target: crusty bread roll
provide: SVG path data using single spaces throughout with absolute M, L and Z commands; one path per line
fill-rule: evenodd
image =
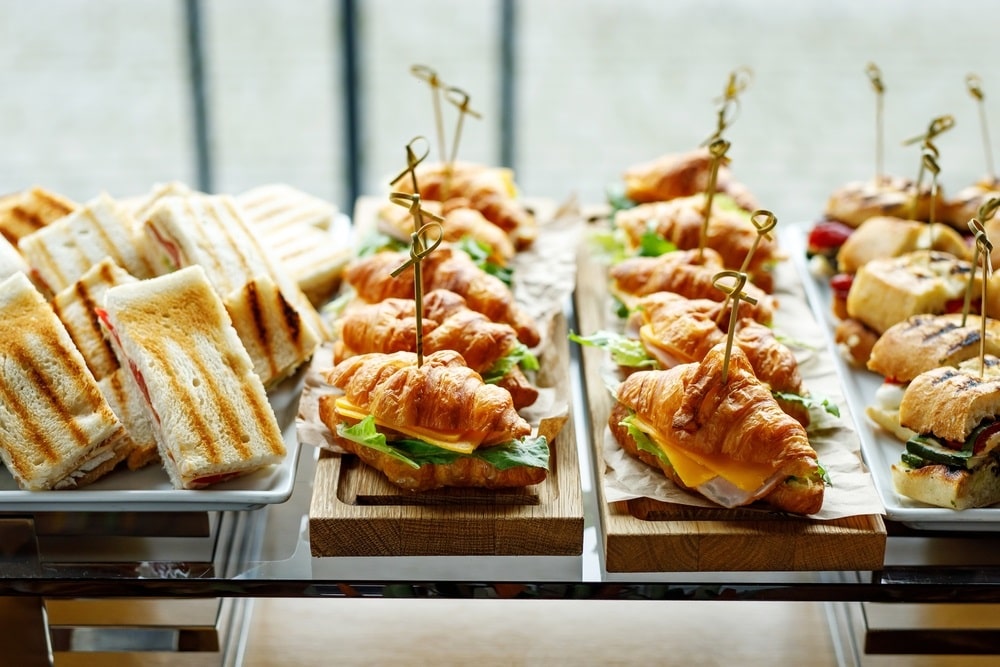
M 914 468 L 897 463 L 890 466 L 893 485 L 897 493 L 922 502 L 937 506 L 959 510 L 975 507 L 984 507 L 1000 502 L 1000 487 L 995 466 L 979 466 L 971 471 L 942 465 L 930 465 Z
M 900 424 L 920 434 L 930 434 L 947 441 L 964 442 L 974 428 L 987 418 L 996 418 L 1000 413 L 1000 359 L 989 354 L 985 358 L 987 369 L 981 378 L 979 372 L 979 358 L 971 359 L 960 364 L 958 368 L 937 368 L 919 375 L 911 381 L 904 394 L 900 406 Z
M 864 221 L 847 239 L 838 251 L 837 264 L 840 271 L 847 273 L 855 273 L 871 260 L 898 256 L 917 250 L 930 249 L 949 253 L 961 259 L 970 259 L 969 246 L 955 230 L 942 224 L 928 225 L 921 222 L 886 216 L 877 216 Z
M 882 334 L 872 348 L 867 364 L 868 369 L 897 382 L 908 382 L 923 372 L 945 366 L 957 366 L 962 362 L 977 356 L 980 351 L 981 317 L 969 314 L 963 327 L 961 313 L 938 315 L 918 314 L 892 326 Z M 985 353 L 1000 357 L 1000 321 L 987 317 L 986 326 Z
M 867 219 L 878 216 L 887 216 L 924 221 L 929 219 L 931 196 L 930 189 L 924 186 L 915 202 L 913 183 L 908 178 L 884 176 L 878 180 L 858 181 L 848 183 L 834 191 L 829 198 L 825 213 L 828 218 L 839 221 L 856 228 Z M 935 212 L 943 210 L 943 200 L 939 193 Z

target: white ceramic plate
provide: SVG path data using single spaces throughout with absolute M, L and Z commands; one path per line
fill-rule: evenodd
M 884 505 L 888 519 L 900 522 L 913 528 L 928 530 L 955 530 L 1000 531 L 1000 506 L 955 510 L 925 504 L 895 493 L 889 466 L 898 460 L 903 448 L 902 443 L 872 423 L 865 415 L 865 407 L 873 401 L 874 395 L 883 380 L 880 375 L 850 366 L 837 351 L 833 336 L 836 320 L 830 308 L 831 297 L 827 282 L 816 278 L 809 273 L 805 253 L 808 226 L 796 225 L 785 230 L 781 238 L 783 247 L 791 256 L 801 274 L 807 298 L 818 321 L 825 324 L 824 333 L 844 386 L 845 396 L 856 424 L 865 461 L 871 470 L 876 489 Z
M 94 483 L 81 488 L 55 491 L 22 491 L 4 466 L 0 465 L 0 512 L 89 511 L 97 512 L 144 511 L 211 511 L 256 509 L 264 505 L 285 502 L 292 493 L 300 449 L 296 431 L 295 420 L 302 379 L 298 377 L 279 386 L 268 395 L 281 427 L 287 454 L 282 463 L 240 478 L 198 490 L 180 490 L 173 487 L 165 471 L 156 463 L 137 471 L 116 470 Z

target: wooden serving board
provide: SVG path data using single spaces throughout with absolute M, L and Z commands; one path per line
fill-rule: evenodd
M 548 476 L 541 484 L 508 490 L 450 489 L 418 493 L 403 491 L 387 482 L 381 474 L 352 456 L 323 451 L 318 461 L 309 516 L 310 541 L 312 556 L 540 555 L 581 555 L 583 536 L 583 505 L 579 464 L 571 409 L 565 416 L 544 422 L 539 430 L 554 429 L 559 435 L 549 443 L 552 455 Z M 559 314 L 552 321 L 537 378 L 539 387 L 549 387 L 568 404 L 569 398 L 569 356 L 565 318 Z
M 870 570 L 882 567 L 887 533 L 880 515 L 867 515 L 824 521 L 747 509 L 702 508 L 642 498 L 610 503 L 605 500 L 604 477 L 605 466 L 601 446 L 613 400 L 602 371 L 606 363 L 605 351 L 584 345 L 582 355 L 594 455 L 599 509 L 602 521 L 607 572 L 696 571 Z M 594 258 L 583 243 L 580 253 L 576 299 L 577 321 L 583 335 L 605 328 L 608 309 L 607 267 Z

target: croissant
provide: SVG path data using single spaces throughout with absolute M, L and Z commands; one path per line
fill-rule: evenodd
M 716 251 L 706 248 L 699 263 L 696 250 L 676 251 L 656 257 L 632 257 L 615 264 L 609 271 L 612 293 L 632 311 L 640 297 L 657 292 L 673 292 L 689 299 L 707 299 L 723 303 L 727 295 L 714 286 L 715 275 L 723 269 L 721 258 Z M 777 305 L 776 300 L 751 282 L 747 282 L 743 291 L 757 301 L 756 305 L 748 304 L 750 316 L 763 324 L 770 324 Z
M 510 394 L 502 388 L 485 384 L 477 374 L 466 366 L 457 352 L 441 351 L 425 357 L 423 366 L 417 367 L 415 354 L 409 353 L 359 355 L 338 364 L 327 376 L 328 382 L 344 390 L 346 399 L 359 409 L 372 415 L 387 439 L 393 439 L 396 429 L 423 434 L 432 434 L 441 439 L 457 435 L 461 441 L 480 446 L 499 444 L 529 435 L 532 429 L 514 410 Z M 425 463 L 415 468 L 382 451 L 356 444 L 338 433 L 338 425 L 348 421 L 338 408 L 339 399 L 328 395 L 320 398 L 319 407 L 320 418 L 330 429 L 335 439 L 346 451 L 357 454 L 362 461 L 384 473 L 389 481 L 406 490 L 421 491 L 448 486 L 499 488 L 538 484 L 548 475 L 545 467 L 521 465 L 500 469 L 479 458 L 463 456 L 446 463 Z
M 530 347 L 538 346 L 541 337 L 532 317 L 517 304 L 509 288 L 497 278 L 484 272 L 463 252 L 444 244 L 424 258 L 422 266 L 424 290 L 445 289 L 461 295 L 471 309 L 484 314 L 492 321 L 506 323 L 514 328 L 520 341 Z M 373 303 L 389 298 L 413 298 L 414 268 L 409 267 L 393 278 L 390 274 L 410 258 L 408 254 L 399 252 L 381 252 L 368 257 L 357 259 L 346 267 L 343 280 L 353 288 L 361 299 Z
M 645 347 L 665 368 L 701 360 L 713 346 L 725 341 L 726 335 L 715 320 L 701 312 L 705 300 L 689 300 L 667 293 L 669 297 L 658 297 L 641 301 L 636 313 L 639 319 L 639 337 Z M 749 318 L 739 320 L 733 343 L 745 353 L 757 378 L 772 390 L 802 395 L 806 394 L 796 358 L 790 349 L 778 340 L 771 329 Z M 810 422 L 808 410 L 799 402 L 778 400 L 779 407 L 806 427 Z M 728 326 L 728 318 L 721 323 Z
M 531 427 L 515 410 L 509 393 L 498 387 L 484 383 L 480 375 L 468 367 L 459 353 L 448 350 L 427 355 L 418 368 L 415 353 L 401 352 L 390 354 L 371 353 L 348 358 L 329 371 L 326 378 L 328 383 L 343 390 L 348 400 L 390 427 L 414 427 L 440 433 L 461 434 L 464 440 L 482 446 L 501 443 L 530 434 Z
M 479 210 L 465 206 L 452 207 L 453 202 L 459 204 L 459 200 L 450 200 L 448 204 L 448 210 L 443 215 L 443 240 L 451 242 L 456 242 L 468 237 L 480 242 L 490 249 L 488 260 L 500 266 L 506 266 L 514 256 L 516 251 L 511 240 L 504 231 L 487 220 Z M 386 204 L 379 212 L 378 227 L 397 239 L 408 240 L 414 229 L 413 217 L 407 210 L 393 204 Z M 440 202 L 428 201 L 423 204 L 424 208 L 439 215 L 443 214 Z
M 511 170 L 504 168 L 494 168 L 472 163 L 457 163 L 450 165 L 440 163 L 421 167 L 416 170 L 421 199 L 445 202 L 445 210 L 458 206 L 464 206 L 478 210 L 489 221 L 507 233 L 516 248 L 520 250 L 529 247 L 537 236 L 537 229 L 533 215 L 516 199 L 517 193 Z M 401 192 L 412 193 L 412 184 L 409 179 L 403 179 L 395 185 Z
M 630 167 L 624 174 L 625 194 L 630 200 L 639 203 L 663 201 L 705 192 L 709 181 L 712 158 L 706 147 L 687 152 L 667 154 L 650 161 Z M 743 209 L 750 211 L 759 208 L 754 198 L 744 186 L 734 180 L 725 165 L 721 165 L 717 174 L 716 191 L 728 193 Z
M 824 488 L 816 457 L 802 425 L 780 410 L 767 387 L 758 381 L 744 353 L 736 347 L 731 352 L 726 382 L 721 379 L 726 346 L 722 343 L 712 348 L 702 362 L 681 365 L 665 371 L 643 371 L 630 375 L 618 386 L 617 403 L 608 421 L 613 435 L 627 452 L 656 467 L 682 487 L 696 491 L 727 508 L 762 501 L 780 510 L 811 515 L 822 507 Z M 669 461 L 638 446 L 626 425 L 631 418 L 633 426 L 644 432 Z
M 633 251 L 640 246 L 643 235 L 651 231 L 671 242 L 679 249 L 693 249 L 699 247 L 706 203 L 703 193 L 667 201 L 644 204 L 617 212 L 614 224 L 625 232 L 627 244 Z M 746 213 L 722 209 L 715 206 L 707 227 L 705 246 L 718 252 L 725 268 L 740 269 L 746 257 L 753 248 L 758 234 Z M 759 241 L 746 270 L 757 286 L 770 292 L 773 287 L 773 279 L 768 267 L 780 258 L 777 243 L 764 237 Z

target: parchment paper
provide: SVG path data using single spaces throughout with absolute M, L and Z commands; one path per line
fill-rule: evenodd
M 777 267 L 775 290 L 779 303 L 772 328 L 796 354 L 805 386 L 815 398 L 828 398 L 838 406 L 842 415 L 838 418 L 816 408 L 809 410 L 812 422 L 807 430 L 810 442 L 833 483 L 825 489 L 823 507 L 810 518 L 825 520 L 860 515 L 885 514 L 870 475 L 861 458 L 860 446 L 831 356 L 833 352 L 826 348 L 825 339 L 806 301 L 799 277 L 792 263 L 787 261 Z M 679 488 L 655 469 L 628 455 L 619 446 L 606 426 L 603 434 L 598 435 L 606 467 L 603 480 L 606 500 L 612 502 L 642 497 L 691 506 L 718 507 L 715 503 Z M 618 371 L 609 361 L 604 373 L 606 384 L 612 392 L 620 379 Z M 609 321 L 606 328 L 611 328 L 614 323 Z

